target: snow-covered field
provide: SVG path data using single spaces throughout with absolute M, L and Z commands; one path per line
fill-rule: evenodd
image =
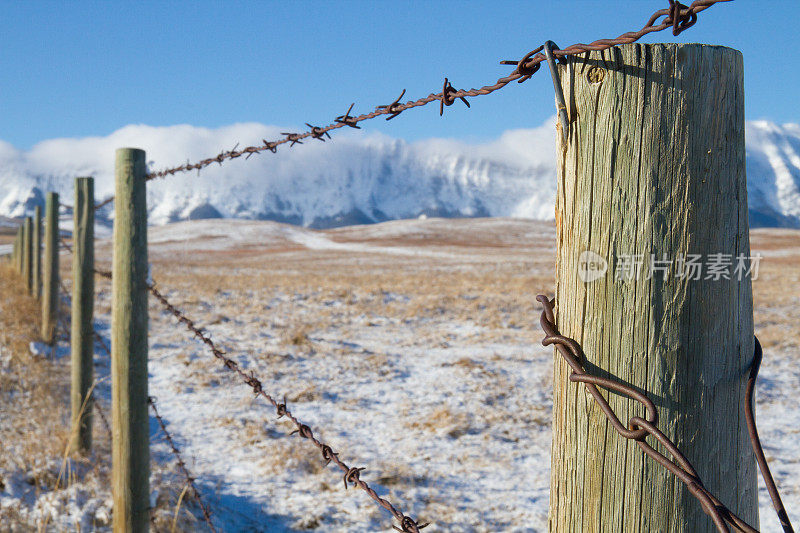
M 540 346 L 538 292 L 552 295 L 555 237 L 552 223 L 508 219 L 406 220 L 320 231 L 266 222 L 220 220 L 185 222 L 150 229 L 150 257 L 158 289 L 212 335 L 242 367 L 257 374 L 272 395 L 286 399 L 293 412 L 353 466 L 367 467 L 361 477 L 408 515 L 433 524 L 424 531 L 544 531 L 547 525 L 552 373 L 552 349 Z M 220 529 L 227 531 L 388 531 L 392 519 L 359 489 L 344 489 L 340 470 L 324 464 L 317 450 L 298 436 L 286 436 L 293 427 L 249 391 L 156 302 L 151 302 L 149 388 L 190 467 Z M 800 523 L 800 464 L 796 446 L 800 424 L 794 393 L 800 386 L 800 231 L 754 230 L 752 250 L 762 252 L 761 277 L 755 282 L 756 328 L 766 352 L 758 390 L 758 420 L 773 470 L 793 519 Z M 69 530 L 77 517 L 109 512 L 100 487 L 97 499 L 72 497 L 71 521 L 50 521 Z M 110 291 L 107 282 L 98 279 L 97 325 L 104 337 L 108 338 Z M 166 470 L 172 460 L 155 423 L 151 424 L 154 457 Z M 0 507 L 35 505 L 37 498 L 12 494 L 0 484 Z M 763 489 L 760 500 L 762 531 L 780 531 Z M 97 375 L 108 374 L 108 356 L 98 351 Z M 108 265 L 109 246 L 101 241 L 97 260 Z M 108 381 L 97 386 L 101 402 L 109 401 Z

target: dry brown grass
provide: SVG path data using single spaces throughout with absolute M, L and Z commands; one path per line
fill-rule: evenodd
M 0 441 L 5 442 L 14 434 L 13 441 L 22 446 L 24 453 L 12 458 L 6 454 L 0 455 L 0 468 L 8 467 L 12 461 L 19 467 L 26 469 L 39 465 L 41 456 L 58 456 L 63 452 L 68 435 L 67 423 L 68 415 L 64 407 L 68 402 L 68 367 L 60 361 L 54 361 L 33 356 L 29 352 L 29 343 L 40 340 L 41 313 L 38 303 L 28 296 L 21 279 L 11 267 L 4 263 L 0 268 L 0 310 L 2 317 L 0 328 L 0 344 L 5 353 L 9 355 L 11 363 L 0 375 L 0 390 L 6 398 L 2 399 L 15 407 L 4 412 L 3 422 L 0 426 Z
M 764 257 L 760 262 L 759 277 L 753 283 L 754 308 L 755 312 L 756 332 L 766 349 L 800 348 L 800 321 L 797 316 L 800 311 L 800 231 L 792 230 L 754 230 L 751 235 L 753 252 L 764 252 Z
M 0 370 L 0 404 L 11 407 L 0 412 L 0 491 L 5 489 L 4 474 L 22 476 L 36 496 L 47 494 L 50 505 L 67 504 L 69 486 L 78 484 L 88 497 L 110 498 L 110 439 L 98 416 L 94 416 L 93 451 L 88 457 L 81 457 L 68 451 L 70 408 L 69 390 L 70 374 L 68 358 L 54 360 L 32 355 L 29 348 L 31 342 L 40 340 L 41 313 L 39 303 L 28 296 L 22 280 L 12 267 L 3 261 L 0 265 L 0 350 L 8 356 L 8 364 Z M 154 465 L 151 486 L 157 495 L 152 523 L 158 531 L 171 531 L 177 500 L 184 486 L 174 465 Z M 50 524 L 40 518 L 34 519 L 18 507 L 0 508 L 0 531 L 26 531 L 49 530 Z M 200 508 L 190 497 L 182 503 L 175 530 L 185 532 L 202 530 L 204 525 L 196 523 Z M 92 527 L 99 531 L 107 530 L 111 523 L 101 516 L 93 520 Z M 62 309 L 62 316 L 67 316 L 68 310 Z M 110 416 L 109 408 L 105 406 L 106 416 Z M 62 320 L 61 331 L 66 327 Z
M 78 465 L 67 464 L 66 473 L 59 466 L 59 459 L 63 456 L 69 436 L 69 414 L 65 406 L 69 405 L 68 386 L 70 369 L 61 361 L 32 356 L 29 347 L 30 343 L 40 340 L 41 315 L 38 303 L 28 296 L 23 281 L 9 264 L 3 263 L 0 268 L 0 349 L 7 355 L 9 364 L 0 374 L 0 402 L 14 408 L 4 409 L 0 421 L 0 439 L 7 447 L 0 456 L 0 472 L 21 472 L 36 493 L 53 490 L 69 481 L 70 474 Z M 16 523 L 16 512 L 12 509 L 0 512 L 0 522 Z M 19 527 L 32 527 L 36 524 L 15 523 Z M 5 512 L 13 516 L 1 516 Z M 0 473 L 0 484 L 4 483 Z

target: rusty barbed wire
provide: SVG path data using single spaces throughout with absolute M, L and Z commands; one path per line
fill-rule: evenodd
M 400 103 L 406 89 L 391 104 L 376 106 L 374 111 L 351 117 L 353 103 L 344 115 L 337 116 L 333 122 L 323 127 L 309 126 L 309 130 L 302 133 L 282 133 L 284 138 L 270 141 L 262 139 L 262 144 L 237 150 L 238 144 L 232 149 L 194 163 L 188 162 L 182 165 L 148 173 L 146 179 L 151 180 L 193 170 L 199 171 L 212 164 L 238 158 L 244 155 L 248 158 L 264 151 L 275 153 L 280 145 L 288 143 L 292 146 L 309 137 L 324 141 L 323 135 L 330 138 L 329 132 L 344 127 L 359 128 L 358 123 L 386 115 L 388 120 L 395 118 L 405 110 L 423 106 L 435 101 L 440 102 L 440 116 L 444 111 L 444 107 L 452 104 L 456 99 L 460 99 L 469 107 L 468 98 L 487 95 L 501 89 L 513 81 L 525 82 L 539 69 L 545 58 L 541 46 L 526 54 L 520 61 L 500 61 L 504 65 L 515 65 L 515 70 L 510 74 L 500 78 L 493 84 L 467 90 L 456 90 L 446 77 L 441 91 L 416 100 Z M 674 0 L 669 0 L 669 7 L 656 11 L 639 31 L 625 33 L 614 39 L 600 39 L 589 44 L 577 43 L 563 49 L 554 49 L 553 54 L 558 58 L 596 50 L 604 50 L 617 45 L 632 43 L 650 33 L 672 28 L 674 36 L 695 25 L 699 13 L 718 3 L 731 0 L 695 0 L 689 7 Z M 110 197 L 102 206 L 114 199 Z
M 113 202 L 115 197 L 113 196 L 112 196 L 98 203 L 94 205 L 94 210 L 98 210 Z
M 60 216 L 63 215 L 67 217 L 71 217 L 72 216 L 70 212 L 74 213 L 74 206 L 60 202 L 58 207 L 66 209 L 64 213 L 60 213 Z M 105 206 L 114 201 L 114 196 L 112 196 L 100 202 L 95 204 L 93 208 L 95 211 L 100 209 Z
M 153 284 L 148 284 L 147 289 L 160 303 L 167 310 L 197 338 L 207 346 L 215 357 L 222 361 L 226 368 L 238 374 L 245 384 L 251 387 L 256 395 L 262 397 L 275 407 L 278 418 L 286 417 L 297 427 L 290 435 L 297 433 L 300 437 L 307 439 L 319 448 L 326 465 L 333 462 L 345 473 L 343 477 L 345 488 L 350 484 L 362 489 L 377 503 L 392 514 L 394 518 L 398 520 L 400 528 L 392 524 L 392 528 L 403 533 L 417 533 L 429 524 L 421 524 L 403 513 L 389 501 L 379 496 L 376 491 L 359 477 L 364 468 L 352 468 L 338 458 L 339 452 L 335 452 L 331 446 L 313 436 L 313 430 L 294 416 L 288 408 L 286 400 L 279 402 L 264 391 L 262 383 L 253 373 L 248 374 L 241 370 L 236 362 L 226 356 L 216 345 L 210 337 L 190 319 L 173 305 Z M 113 273 L 95 268 L 94 273 L 104 278 L 113 279 Z
M 553 309 L 555 301 L 540 294 L 537 299 L 543 306 L 540 323 L 546 335 L 542 342 L 544 346 L 553 345 L 572 370 L 569 381 L 583 383 L 616 432 L 624 438 L 633 440 L 649 457 L 667 469 L 685 484 L 690 493 L 698 499 L 704 511 L 713 521 L 718 531 L 722 533 L 729 533 L 728 523 L 743 533 L 760 533 L 724 505 L 704 486 L 695 469 L 669 438 L 657 428 L 658 415 L 654 404 L 647 395 L 630 386 L 610 378 L 605 378 L 588 374 L 581 364 L 586 358 L 580 345 L 573 339 L 561 335 L 556 326 Z M 753 411 L 753 392 L 762 354 L 761 345 L 756 337 L 754 357 L 746 390 L 745 412 L 748 429 L 761 472 L 785 532 L 789 533 L 793 530 L 766 462 L 757 432 Z M 646 418 L 635 416 L 628 421 L 627 427 L 620 421 L 608 403 L 597 388 L 602 387 L 639 402 L 645 407 Z M 649 435 L 657 440 L 672 456 L 672 461 L 645 441 Z
M 344 472 L 343 479 L 345 487 L 354 486 L 362 489 L 379 505 L 391 513 L 394 518 L 399 522 L 399 527 L 393 524 L 392 528 L 403 533 L 417 533 L 429 524 L 421 524 L 403 513 L 389 501 L 381 497 L 364 481 L 360 479 L 360 475 L 365 469 L 360 467 L 351 467 L 342 461 L 339 457 L 340 452 L 335 452 L 331 446 L 315 437 L 311 428 L 295 417 L 289 409 L 285 398 L 281 403 L 264 391 L 262 383 L 253 372 L 248 374 L 240 368 L 237 362 L 229 358 L 204 331 L 196 326 L 194 322 L 167 300 L 154 285 L 150 284 L 147 289 L 160 303 L 167 310 L 199 340 L 207 346 L 214 356 L 221 361 L 227 369 L 238 374 L 244 383 L 251 387 L 256 396 L 260 396 L 274 407 L 279 418 L 285 417 L 295 425 L 296 429 L 289 434 L 296 434 L 314 444 L 320 451 L 325 464 L 334 463 Z
M 112 435 L 112 431 L 103 407 L 102 407 L 100 402 L 95 400 L 93 403 L 96 409 L 101 420 L 101 422 L 107 434 L 108 440 L 110 444 L 113 439 Z
M 205 521 L 213 532 L 218 532 L 212 522 L 210 511 L 195 483 L 196 478 L 191 475 L 187 468 L 182 456 L 157 409 L 154 397 L 150 396 L 147 401 L 157 420 L 176 460 L 178 466 L 191 489 L 201 509 Z M 104 410 L 98 401 L 93 398 L 93 402 L 110 441 L 112 441 L 112 431 Z M 111 349 L 97 330 L 93 326 L 92 331 L 96 343 L 100 346 L 107 356 L 111 357 Z M 69 292 L 61 279 L 59 281 L 63 299 L 70 302 Z M 94 269 L 96 274 L 111 278 L 111 273 Z M 68 245 L 62 239 L 62 243 L 69 249 Z
M 150 407 L 172 452 L 176 459 L 177 464 L 183 475 L 186 479 L 186 482 L 193 492 L 196 500 L 201 508 L 204 520 L 213 532 L 216 533 L 217 531 L 211 519 L 211 514 L 209 509 L 196 486 L 195 479 L 191 474 L 188 469 L 180 451 L 177 447 L 172 436 L 167 429 L 166 425 L 157 408 L 155 397 L 149 396 L 147 400 Z

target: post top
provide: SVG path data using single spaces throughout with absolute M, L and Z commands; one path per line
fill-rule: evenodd
M 718 50 L 724 53 L 734 53 L 742 55 L 742 51 L 728 46 L 715 44 L 691 42 L 689 43 L 667 42 L 650 43 L 635 42 L 616 45 L 612 48 L 626 49 L 624 48 L 650 48 L 648 49 L 659 48 L 674 49 L 678 50 L 683 49 L 701 49 L 709 51 Z
M 124 152 L 132 152 L 136 153 L 137 152 L 141 152 L 143 155 L 145 151 L 142 149 L 130 147 L 121 147 L 123 148 L 118 148 L 116 151 L 118 154 Z

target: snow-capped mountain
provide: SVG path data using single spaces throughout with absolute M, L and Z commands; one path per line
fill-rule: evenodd
M 800 227 L 800 125 L 796 124 L 779 125 L 765 121 L 754 121 L 746 123 L 746 160 L 748 184 L 748 197 L 751 226 Z
M 306 141 L 302 146 L 239 159 L 206 168 L 199 173 L 190 173 L 148 183 L 150 223 L 159 224 L 177 220 L 220 217 L 277 220 L 316 228 L 421 216 L 509 216 L 545 220 L 553 218 L 555 193 L 554 120 L 538 128 L 508 131 L 495 141 L 478 144 L 438 139 L 410 143 L 378 134 L 338 131 L 333 142 Z M 183 125 L 169 127 L 127 126 L 106 137 L 48 140 L 24 152 L 0 141 L 0 215 L 14 217 L 30 213 L 35 205 L 42 205 L 44 191 L 56 190 L 67 204 L 72 202 L 74 176 L 95 176 L 97 200 L 113 194 L 113 151 L 120 146 L 136 146 L 146 150 L 151 170 L 182 163 L 179 155 L 194 161 L 233 147 L 238 142 L 259 144 L 260 139 L 279 138 L 282 128 L 257 124 L 238 124 L 214 130 Z M 800 126 L 757 122 L 747 123 L 747 164 L 751 225 L 800 227 Z M 114 215 L 112 206 L 101 217 Z

